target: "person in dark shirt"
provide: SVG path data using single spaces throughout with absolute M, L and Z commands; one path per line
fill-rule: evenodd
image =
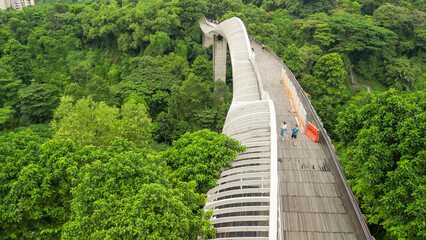
M 292 137 L 291 137 L 293 141 L 294 145 L 296 145 L 296 140 L 299 129 L 298 130 L 298 125 L 296 124 L 294 128 L 292 130 Z

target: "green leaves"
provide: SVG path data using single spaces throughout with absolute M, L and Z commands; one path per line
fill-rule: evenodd
M 329 17 L 320 14 L 311 16 L 305 24 L 304 30 L 311 30 L 313 27 L 315 31 L 313 37 L 322 46 L 329 50 L 349 53 L 361 51 L 365 50 L 384 51 L 384 50 L 391 51 L 395 40 L 397 39 L 397 35 L 388 29 L 382 28 L 369 23 L 360 17 L 346 13 L 337 12 Z M 311 24 L 307 24 L 309 20 Z
M 296 77 L 300 77 L 301 76 L 303 71 L 304 71 L 305 65 L 304 66 L 305 61 L 302 58 L 298 48 L 293 44 L 284 49 L 284 55 L 282 58 L 283 62 L 288 66 Z
M 391 86 L 399 90 L 408 90 L 412 89 L 416 84 L 417 80 L 422 72 L 422 69 L 413 62 L 406 58 L 391 58 L 385 64 L 385 71 L 386 69 L 385 78 L 383 82 L 386 86 Z
M 389 4 L 384 4 L 375 10 L 373 16 L 375 21 L 377 21 L 379 25 L 387 28 L 393 31 L 398 34 L 398 45 L 399 51 L 411 52 L 415 51 L 415 46 L 419 44 L 425 46 L 421 39 L 416 38 L 417 32 L 421 31 L 425 29 L 424 22 L 424 18 L 426 17 L 426 13 L 415 9 L 410 9 L 406 6 L 402 7 Z
M 236 158 L 237 152 L 241 152 L 245 151 L 245 147 L 241 146 L 236 140 L 230 139 L 224 134 L 218 134 L 205 129 L 194 133 L 187 133 L 177 141 L 173 142 L 173 147 L 169 149 L 164 153 L 163 157 L 173 171 L 170 176 L 170 180 L 173 182 L 186 181 L 184 182 L 194 181 L 197 183 L 196 190 L 199 193 L 205 193 L 216 185 L 216 181 L 220 176 L 220 170 L 231 167 L 230 162 Z
M 26 84 L 29 84 L 33 76 L 32 72 L 33 70 L 32 60 L 27 46 L 23 45 L 15 39 L 11 39 L 7 42 L 3 51 L 4 53 L 2 60 L 9 65 L 12 69 L 15 76 Z
M 67 220 L 70 214 L 69 205 L 71 196 L 69 191 L 73 174 L 72 169 L 80 164 L 69 156 L 75 151 L 75 145 L 70 141 L 51 141 L 41 144 L 41 139 L 29 133 L 11 134 L 0 138 L 0 173 L 0 183 L 1 187 L 0 196 L 0 231 L 5 239 L 12 237 L 29 239 L 30 238 L 58 239 L 62 225 Z
M 149 117 L 147 109 L 146 104 L 141 98 L 139 103 L 137 99 L 131 98 L 124 103 L 120 110 L 120 114 L 121 118 L 118 124 L 118 135 L 134 143 L 139 147 L 147 147 L 151 139 L 151 135 L 150 130 L 151 120 Z
M 0 230 L 2 239 L 18 238 L 53 239 L 185 239 L 207 238 L 215 235 L 209 219 L 212 212 L 205 212 L 202 208 L 206 202 L 205 193 L 215 182 L 220 174 L 219 170 L 228 166 L 236 156 L 236 152 L 244 149 L 238 142 L 225 136 L 206 130 L 191 134 L 187 134 L 163 155 L 150 155 L 147 149 L 138 149 L 133 143 L 118 137 L 104 150 L 90 146 L 86 146 L 79 150 L 76 144 L 71 140 L 56 139 L 45 142 L 39 137 L 30 132 L 12 133 L 0 137 Z M 131 99 L 124 104 L 134 104 L 135 99 Z
M 92 150 L 85 148 L 78 153 L 79 158 L 91 160 L 79 170 L 72 193 L 73 197 L 71 203 L 72 217 L 64 226 L 61 238 L 68 239 L 99 239 L 112 238 L 171 239 L 191 239 L 212 234 L 213 230 L 208 220 L 211 214 L 203 211 L 202 207 L 205 203 L 205 196 L 195 192 L 196 183 L 183 181 L 178 179 L 168 182 L 174 178 L 168 174 L 175 174 L 165 170 L 165 161 L 161 158 L 149 155 L 134 148 L 125 141 L 116 140 L 106 154 L 91 156 Z M 205 134 L 196 139 L 201 141 L 209 136 L 206 131 Z M 191 147 L 179 145 L 182 152 Z M 209 145 L 217 144 L 209 141 Z
M 52 118 L 53 113 L 53 109 L 55 109 L 58 104 L 58 90 L 55 86 L 48 84 L 41 84 L 33 83 L 25 88 L 19 89 L 19 99 L 20 101 L 19 106 L 21 119 L 20 120 L 22 125 L 28 125 L 31 123 L 44 123 L 48 121 Z
M 147 56 L 141 59 L 142 64 L 153 64 L 155 66 L 141 66 L 133 71 L 121 82 L 117 85 L 113 87 L 113 93 L 121 99 L 124 99 L 132 94 L 135 94 L 141 97 L 149 106 L 150 115 L 154 117 L 162 111 L 166 110 L 172 86 L 179 84 L 181 80 L 176 76 L 160 68 L 157 60 Z M 147 62 L 152 61 L 152 63 Z M 169 65 L 167 64 L 165 68 Z
M 317 99 L 322 96 L 327 96 L 333 98 L 336 103 L 341 102 L 347 97 L 347 91 L 344 82 L 347 74 L 344 68 L 343 62 L 339 54 L 335 53 L 331 53 L 322 56 L 317 62 L 314 67 L 314 77 L 307 79 L 303 79 L 302 82 L 307 92 Z
M 201 79 L 194 75 L 195 74 L 190 74 L 187 80 L 184 81 L 180 87 L 176 86 L 172 87 L 172 92 L 171 99 L 169 105 L 169 112 L 176 116 L 176 120 L 184 120 L 188 121 L 194 117 L 195 111 L 208 107 L 210 94 L 209 87 L 206 82 L 201 82 Z
M 0 108 L 0 127 L 4 125 L 6 123 L 11 121 L 14 111 L 12 110 L 10 106 L 8 106 L 4 108 Z
M 426 171 L 425 167 L 426 161 L 424 148 L 426 147 L 425 100 L 424 92 L 400 93 L 392 90 L 375 97 L 372 102 L 362 107 L 352 106 L 340 114 L 339 121 L 336 131 L 341 139 L 341 143 L 347 147 L 342 159 L 343 164 L 350 183 L 358 197 L 362 199 L 361 206 L 366 214 L 370 223 L 382 225 L 387 231 L 387 236 L 391 239 L 421 239 L 425 237 L 425 197 Z
M 170 45 L 170 39 L 166 33 L 160 31 L 156 31 L 155 34 L 151 34 L 149 38 L 150 40 L 150 44 L 147 48 L 145 52 L 146 55 L 150 55 L 154 56 L 163 55 L 163 53 L 169 49 Z
M 124 104 L 120 110 L 114 107 L 109 107 L 103 102 L 96 103 L 90 98 L 85 98 L 78 100 L 74 105 L 72 97 L 66 96 L 61 99 L 61 104 L 55 112 L 55 121 L 51 124 L 56 131 L 55 139 L 71 139 L 76 142 L 77 146 L 81 148 L 87 145 L 93 145 L 105 148 L 111 144 L 116 137 L 122 137 L 133 142 L 139 147 L 145 147 L 151 139 L 149 131 L 150 125 L 150 119 L 148 116 L 146 106 L 142 103 L 138 103 L 135 99 L 131 99 Z

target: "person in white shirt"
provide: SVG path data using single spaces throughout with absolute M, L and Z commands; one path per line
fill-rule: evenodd
M 283 141 L 285 136 L 287 125 L 285 121 L 281 124 L 281 140 Z

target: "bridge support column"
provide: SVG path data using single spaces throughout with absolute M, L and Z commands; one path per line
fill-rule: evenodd
M 223 37 L 220 35 L 214 35 L 213 48 L 213 77 L 214 81 L 221 80 L 225 82 L 226 82 L 226 71 L 227 49 L 227 40 Z

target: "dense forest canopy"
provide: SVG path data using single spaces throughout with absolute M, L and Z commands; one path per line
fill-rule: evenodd
M 212 82 L 212 49 L 201 47 L 202 36 L 197 20 L 204 16 L 221 21 L 236 16 L 242 19 L 249 34 L 262 42 L 279 56 L 293 72 L 309 96 L 325 127 L 336 144 L 350 184 L 358 198 L 376 239 L 426 239 L 425 131 L 426 41 L 426 2 L 422 0 L 276 0 L 129 0 L 123 1 L 39 0 L 35 6 L 16 11 L 9 9 L 0 13 L 0 239 L 103 239 L 107 238 L 188 239 L 215 235 L 208 220 L 210 213 L 202 210 L 206 191 L 214 186 L 220 172 L 244 148 L 220 133 L 232 96 L 232 76 L 228 67 L 227 82 Z

